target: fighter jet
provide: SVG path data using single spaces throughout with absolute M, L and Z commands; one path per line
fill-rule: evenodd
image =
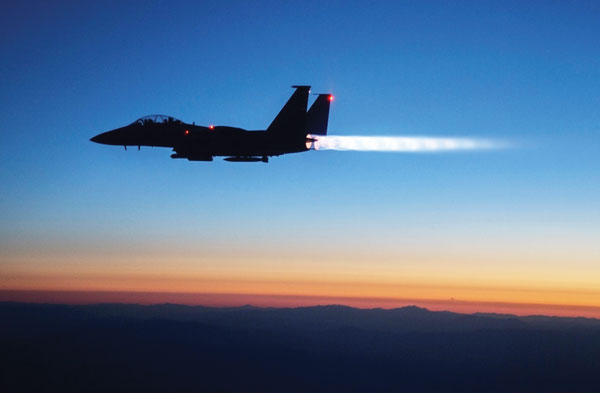
M 268 162 L 269 157 L 310 150 L 315 139 L 311 135 L 326 135 L 330 104 L 333 99 L 332 94 L 320 94 L 307 112 L 307 108 L 310 86 L 291 86 L 296 90 L 266 130 L 251 131 L 229 126 L 202 126 L 186 123 L 171 116 L 153 115 L 143 117 L 126 126 L 102 133 L 91 138 L 92 142 L 109 145 L 126 146 L 137 146 L 139 151 L 141 146 L 166 147 L 174 149 L 171 158 L 193 161 L 212 161 L 214 156 L 226 156 L 225 160 L 232 162 Z

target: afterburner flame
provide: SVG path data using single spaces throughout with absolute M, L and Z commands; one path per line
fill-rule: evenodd
M 451 137 L 420 137 L 398 136 L 340 136 L 330 135 L 326 136 L 314 135 L 308 135 L 306 138 L 315 140 L 309 145 L 316 150 L 362 151 L 395 152 L 431 152 L 465 150 L 472 150 L 491 149 L 503 147 L 502 143 L 495 141 L 482 139 Z

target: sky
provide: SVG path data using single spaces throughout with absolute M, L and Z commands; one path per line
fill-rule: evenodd
M 8 4 L 0 16 L 0 164 L 0 300 L 81 302 L 126 301 L 143 303 L 182 302 L 186 304 L 288 306 L 335 303 L 364 307 L 394 307 L 409 304 L 448 310 L 600 316 L 600 35 L 600 6 L 595 2 L 464 2 L 420 1 L 384 2 L 307 1 L 303 2 L 27 1 Z M 474 137 L 510 142 L 510 149 L 437 153 L 314 151 L 272 158 L 268 164 L 172 160 L 168 148 L 128 149 L 91 143 L 88 138 L 153 113 L 168 114 L 187 122 L 265 129 L 292 93 L 293 84 L 311 84 L 313 92 L 334 94 L 328 130 L 332 135 Z

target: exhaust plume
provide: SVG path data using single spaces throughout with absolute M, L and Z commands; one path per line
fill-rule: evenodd
M 476 150 L 502 148 L 505 145 L 496 141 L 482 139 L 450 137 L 421 137 L 399 136 L 341 136 L 329 135 L 325 136 L 308 134 L 307 139 L 307 148 L 318 150 L 361 151 L 386 152 L 433 152 L 467 150 Z

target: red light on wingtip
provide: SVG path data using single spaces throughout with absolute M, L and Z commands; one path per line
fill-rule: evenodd
M 211 126 L 210 124 L 208 128 L 212 130 L 214 129 L 214 125 L 211 124 Z
M 185 131 L 185 135 L 188 135 L 189 134 L 189 130 L 186 129 Z
M 331 102 L 334 100 L 334 96 L 333 95 L 329 95 L 328 100 L 329 98 L 330 103 Z

